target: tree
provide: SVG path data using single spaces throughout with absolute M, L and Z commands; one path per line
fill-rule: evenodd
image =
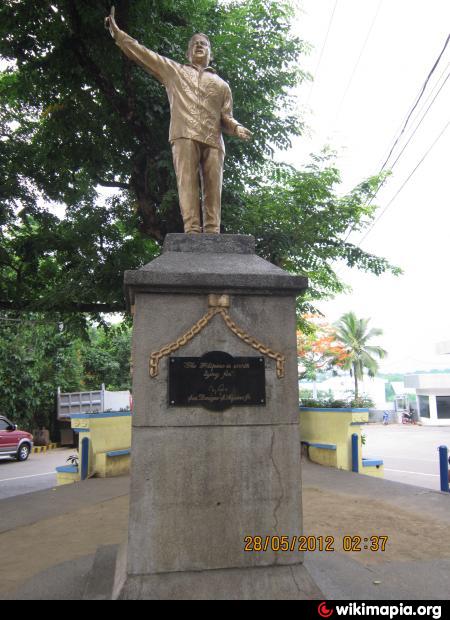
M 113 43 L 102 23 L 110 8 L 110 1 L 54 0 L 50 3 L 30 3 L 25 0 L 5 0 L 0 8 L 0 56 L 11 64 L 0 76 L 0 309 L 92 313 L 123 311 L 122 281 L 124 269 L 136 269 L 158 255 L 166 233 L 182 231 L 168 135 L 169 112 L 166 94 L 160 84 L 124 57 Z M 362 228 L 371 221 L 375 208 L 363 206 L 378 180 L 371 180 L 341 200 L 335 195 L 340 176 L 328 158 L 317 159 L 311 168 L 301 172 L 271 163 L 272 152 L 290 147 L 292 137 L 301 134 L 302 124 L 296 113 L 292 89 L 306 77 L 298 66 L 307 46 L 291 32 L 292 10 L 288 1 L 252 0 L 223 3 L 218 0 L 116 0 L 116 13 L 119 26 L 150 48 L 183 63 L 186 44 L 194 31 L 206 31 L 211 37 L 218 73 L 232 85 L 236 115 L 256 136 L 250 144 L 228 139 L 223 198 L 223 232 L 255 234 L 259 254 L 295 273 L 308 275 L 312 283 L 310 300 L 343 289 L 330 263 L 340 257 L 349 265 L 379 273 L 394 267 L 344 241 L 347 230 Z M 115 193 L 106 200 L 98 191 L 103 187 Z
M 22 427 L 31 431 L 40 427 L 53 428 L 55 422 L 56 402 L 56 389 L 59 385 L 63 391 L 77 390 L 82 380 L 83 369 L 78 350 L 78 343 L 73 338 L 73 333 L 67 331 L 57 317 L 50 318 L 35 313 L 13 317 L 0 313 L 0 391 L 0 412 Z
M 130 370 L 131 354 L 131 327 L 124 324 L 105 328 L 91 327 L 89 331 L 89 340 L 82 343 L 80 356 L 83 367 L 83 390 L 96 390 L 104 383 L 107 390 L 117 391 L 131 389 L 131 374 Z
M 376 207 L 369 201 L 380 182 L 380 177 L 375 176 L 361 183 L 346 195 L 338 196 L 340 174 L 335 165 L 335 155 L 324 151 L 321 155 L 313 156 L 310 164 L 302 171 L 283 164 L 267 163 L 263 174 L 251 179 L 251 189 L 246 196 L 246 205 L 236 218 L 236 231 L 255 235 L 258 255 L 291 272 L 307 276 L 309 280 L 309 289 L 302 307 L 304 313 L 308 311 L 305 301 L 313 301 L 342 292 L 347 288 L 338 278 L 333 267 L 334 261 L 341 260 L 350 266 L 379 275 L 388 270 L 397 275 L 402 271 L 391 265 L 384 259 L 368 253 L 347 240 L 349 230 L 362 231 L 374 218 Z
M 388 354 L 385 350 L 379 346 L 367 345 L 368 341 L 377 336 L 382 335 L 382 330 L 378 328 L 367 329 L 370 319 L 358 319 L 352 311 L 343 315 L 336 325 L 336 333 L 337 339 L 344 347 L 348 355 L 346 364 L 346 368 L 350 368 L 354 379 L 355 389 L 355 400 L 359 398 L 358 389 L 358 381 L 363 379 L 365 369 L 367 369 L 369 377 L 375 377 L 378 370 L 378 364 L 374 356 L 382 359 Z
M 61 317 L 35 313 L 23 313 L 13 318 L 10 314 L 0 313 L 0 412 L 22 427 L 31 430 L 44 426 L 54 432 L 56 424 L 56 391 L 59 386 L 63 392 L 98 390 L 103 383 L 110 390 L 128 390 L 131 386 L 130 364 L 131 350 L 131 327 L 125 323 L 110 327 L 90 325 L 86 330 L 78 324 L 63 324 Z
M 306 378 L 314 381 L 318 372 L 324 372 L 337 368 L 344 368 L 348 359 L 348 353 L 342 344 L 337 342 L 335 329 L 325 321 L 316 315 L 309 315 L 302 318 L 309 323 L 309 328 L 297 332 L 297 351 L 300 364 L 304 367 L 300 378 Z

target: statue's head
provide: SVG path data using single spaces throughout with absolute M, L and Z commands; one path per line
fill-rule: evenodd
M 190 63 L 207 67 L 212 59 L 211 46 L 209 38 L 204 33 L 197 33 L 192 36 L 188 44 L 187 57 Z

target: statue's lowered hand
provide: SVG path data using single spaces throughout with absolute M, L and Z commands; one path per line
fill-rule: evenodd
M 248 141 L 252 139 L 253 134 L 249 130 L 244 127 L 240 125 L 239 125 L 236 130 L 236 136 L 241 139 L 245 141 Z

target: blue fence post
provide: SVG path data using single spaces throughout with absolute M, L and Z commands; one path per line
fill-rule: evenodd
M 359 436 L 357 433 L 353 433 L 355 434 L 352 434 L 352 471 L 356 473 L 359 473 Z
M 89 459 L 90 443 L 89 438 L 83 438 L 81 446 L 81 481 L 86 480 L 88 476 Z
M 449 485 L 449 471 L 448 454 L 448 450 L 447 446 L 439 446 L 440 471 L 440 475 L 441 491 L 444 492 L 450 492 Z

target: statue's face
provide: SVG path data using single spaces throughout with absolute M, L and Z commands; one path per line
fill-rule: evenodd
M 208 40 L 205 36 L 201 34 L 197 34 L 192 37 L 189 43 L 188 56 L 191 63 L 194 64 L 204 66 L 208 66 L 210 61 L 211 55 L 211 48 L 210 44 Z

